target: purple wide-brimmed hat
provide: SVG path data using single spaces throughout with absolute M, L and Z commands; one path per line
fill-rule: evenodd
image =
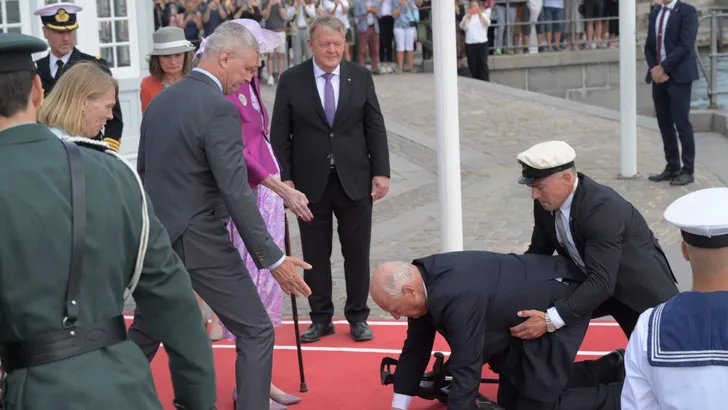
M 275 32 L 261 28 L 260 24 L 254 20 L 250 19 L 238 19 L 230 21 L 239 24 L 243 26 L 251 32 L 258 42 L 261 54 L 266 54 L 271 52 L 281 45 L 282 43 L 280 36 Z M 198 51 L 196 52 L 195 57 L 201 56 L 205 49 L 207 38 L 205 38 L 201 43 Z

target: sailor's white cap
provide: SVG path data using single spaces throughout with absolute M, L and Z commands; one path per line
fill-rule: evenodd
M 717 248 L 728 247 L 728 188 L 709 188 L 696 191 L 680 197 L 667 207 L 664 213 L 665 220 L 680 229 L 684 240 L 690 245 L 701 248 Z

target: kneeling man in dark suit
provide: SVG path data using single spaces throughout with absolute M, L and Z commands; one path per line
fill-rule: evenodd
M 430 360 L 436 333 L 443 335 L 451 349 L 450 359 L 446 365 L 453 379 L 447 405 L 449 410 L 475 410 L 482 368 L 487 363 L 499 376 L 498 405 L 507 410 L 571 409 L 576 410 L 618 409 L 624 372 L 622 351 L 613 352 L 597 360 L 573 364 L 587 329 L 588 319 L 535 339 L 525 340 L 510 336 L 510 328 L 523 321 L 518 312 L 526 310 L 546 310 L 554 301 L 567 296 L 574 290 L 581 276 L 566 259 L 556 256 L 501 254 L 482 251 L 463 251 L 435 255 L 415 260 L 411 263 L 390 262 L 379 267 L 373 276 L 370 291 L 376 304 L 395 318 L 408 317 L 407 337 L 395 371 L 393 409 L 407 410 L 412 396 L 417 394 L 421 378 Z
M 546 311 L 534 312 L 528 321 L 512 330 L 514 336 L 526 339 L 539 337 L 550 330 L 559 329 L 577 322 L 611 315 L 619 324 L 628 339 L 643 311 L 666 301 L 678 293 L 675 276 L 657 239 L 639 210 L 612 188 L 601 184 L 575 169 L 576 151 L 565 141 L 550 141 L 537 144 L 516 156 L 522 170 L 518 183 L 528 186 L 533 202 L 534 226 L 527 254 L 553 255 L 555 251 L 579 268 L 582 284 L 568 297 L 558 300 Z

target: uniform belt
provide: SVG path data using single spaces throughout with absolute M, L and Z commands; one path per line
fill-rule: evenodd
M 61 360 L 119 343 L 128 339 L 127 335 L 124 317 L 122 315 L 85 325 L 77 325 L 72 329 L 61 331 L 46 335 L 30 340 L 9 344 L 2 346 L 3 355 L 2 362 L 6 372 L 45 364 Z

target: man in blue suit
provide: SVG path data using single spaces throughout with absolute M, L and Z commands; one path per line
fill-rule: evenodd
M 649 28 L 644 53 L 649 69 L 646 76 L 646 83 L 652 83 L 652 93 L 658 123 L 662 136 L 667 165 L 662 173 L 648 177 L 652 182 L 671 181 L 671 185 L 682 186 L 693 182 L 695 151 L 693 128 L 689 118 L 692 84 L 699 78 L 695 47 L 698 25 L 698 17 L 696 9 L 691 5 L 678 0 L 662 0 L 663 4 L 653 9 L 649 16 Z M 680 152 L 678 146 L 678 135 L 682 148 L 682 167 Z

